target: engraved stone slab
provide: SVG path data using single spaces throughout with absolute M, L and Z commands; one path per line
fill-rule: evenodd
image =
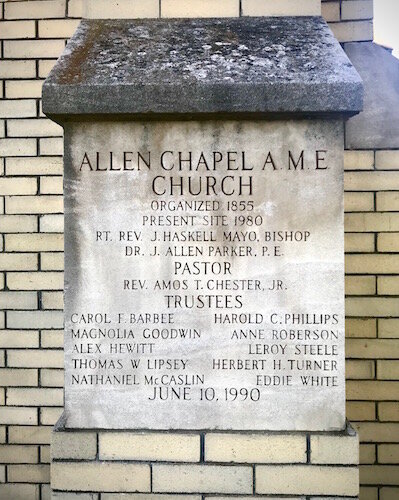
M 338 119 L 270 121 L 67 122 L 65 130 L 65 352 L 66 359 L 65 400 L 66 428 L 85 428 L 288 430 L 322 430 L 343 429 L 345 421 L 344 347 L 343 150 L 343 121 Z

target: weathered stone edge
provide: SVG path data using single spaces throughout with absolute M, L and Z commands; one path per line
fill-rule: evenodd
M 363 107 L 363 87 L 361 82 L 322 84 L 311 84 L 287 82 L 276 84 L 213 84 L 193 85 L 188 88 L 172 85 L 86 85 L 60 85 L 46 82 L 43 87 L 43 111 L 47 116 L 80 115 L 117 115 L 121 114 L 146 116 L 150 118 L 155 115 L 220 115 L 253 114 L 257 115 L 280 114 L 324 114 L 328 113 L 352 115 L 357 114 Z

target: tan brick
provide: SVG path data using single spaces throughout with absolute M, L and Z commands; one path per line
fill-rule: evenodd
M 73 35 L 79 23 L 80 20 L 66 19 L 58 20 L 39 20 L 39 38 L 69 38 Z
M 40 463 L 45 463 L 50 464 L 51 462 L 51 457 L 50 446 L 49 446 L 44 445 L 40 446 Z
M 0 413 L 0 423 L 10 425 L 37 425 L 38 421 L 36 408 L 14 407 L 2 407 Z M 11 443 L 14 441 L 8 441 Z
M 154 433 L 107 432 L 99 434 L 99 460 L 136 460 L 151 461 L 156 460 L 160 461 L 189 462 L 198 462 L 200 459 L 200 436 L 195 434 L 176 434 Z
M 237 495 L 231 496 L 207 495 L 204 498 L 207 500 L 257 500 L 255 499 L 262 500 L 306 500 L 306 498 L 302 496 L 279 497 L 273 496 L 274 497 L 264 496 L 254 496 L 250 495 L 236 496 Z M 329 498 L 320 499 L 315 497 L 311 500 L 333 500 Z M 175 500 L 179 500 L 180 496 L 176 495 Z M 159 500 L 159 496 L 158 498 L 155 500 Z M 163 499 L 163 494 L 162 497 Z
M 52 490 L 51 492 L 50 484 L 42 484 L 40 485 L 41 491 L 41 500 L 52 500 Z M 98 499 L 93 499 L 96 500 Z
M 41 369 L 40 372 L 41 387 L 58 387 L 63 388 L 64 384 L 64 370 L 60 369 Z
M 39 500 L 39 486 L 31 484 L 0 484 L 0 499 L 3 500 Z
M 8 466 L 8 480 L 11 482 L 50 482 L 50 470 L 49 465 L 40 465 L 12 465 Z
M 0 426 L 0 441 L 1 443 L 5 443 L 6 441 L 6 427 L 4 426 Z
M 64 334 L 63 330 L 42 330 L 41 333 L 41 344 L 43 348 L 63 348 L 64 344 L 63 339 L 63 334 Z
M 399 170 L 399 150 L 382 150 L 380 151 L 376 151 L 376 169 L 383 170 Z
M 103 493 L 101 496 L 101 500 L 201 500 L 201 495 L 182 495 L 180 494 L 176 495 L 162 494 L 164 495 L 150 494 L 130 494 L 122 493 Z M 230 497 L 224 497 L 218 496 L 216 497 L 206 496 L 207 500 L 213 499 L 214 500 L 249 500 L 253 497 L 244 496 L 246 497 L 236 497 L 238 496 Z M 71 498 L 72 499 L 64 499 L 67 500 L 75 500 Z M 295 499 L 289 499 L 292 500 L 297 500 Z
M 369 360 L 346 360 L 346 379 L 373 379 L 375 376 L 375 371 L 374 362 Z
M 362 193 L 364 192 L 346 192 L 344 198 L 345 213 L 346 212 L 374 211 L 374 194 L 370 192 Z
M 376 278 L 373 276 L 345 276 L 345 295 L 374 295 L 376 292 Z
M 127 491 L 150 492 L 150 465 L 138 464 L 100 462 L 89 463 L 54 462 L 52 465 L 52 485 L 53 489 L 65 490 L 94 491 Z
M 63 40 L 15 40 L 11 41 L 4 41 L 4 57 L 14 59 L 46 58 L 56 57 L 60 56 L 63 51 L 65 44 Z
M 345 252 L 352 252 L 356 253 L 367 252 L 373 252 L 375 249 L 375 239 L 374 234 L 360 233 L 345 233 Z
M 383 444 L 378 446 L 378 462 L 381 464 L 399 464 L 399 444 Z
M 63 290 L 63 272 L 21 272 L 17 273 L 9 272 L 7 282 L 10 290 Z
M 28 194 L 36 194 L 37 190 L 37 180 L 34 178 L 25 178 L 21 177 L 15 178 L 8 178 L 4 177 L 0 179 L 0 195 L 12 195 L 17 194 L 21 195 Z
M 303 0 L 299 2 L 296 0 L 280 0 L 276 2 L 275 0 L 241 0 L 242 10 L 242 15 L 245 16 L 321 16 L 320 0 Z
M 48 215 L 44 215 L 40 217 L 40 232 L 57 232 L 62 233 L 64 230 L 64 218 L 62 214 L 52 214 Z
M 34 78 L 36 75 L 36 67 L 34 61 L 26 60 L 14 61 L 16 60 L 0 60 L 0 78 Z
M 84 9 L 83 16 L 90 19 L 111 18 L 155 18 L 159 17 L 159 0 L 142 0 L 139 2 L 133 2 L 129 0 L 87 0 L 84 4 Z
M 21 425 L 15 426 L 14 425 L 9 427 L 8 433 L 9 437 L 9 443 L 12 444 L 50 444 L 50 438 L 52 427 L 50 426 L 47 427 L 42 425 L 40 426 L 25 426 Z M 32 410 L 35 410 L 37 414 L 37 409 L 32 408 Z
M 63 292 L 43 292 L 42 295 L 42 307 L 45 309 L 58 310 L 62 310 L 63 308 Z
M 382 338 L 399 338 L 399 319 L 380 319 L 378 320 L 379 332 L 379 337 Z
M 0 139 L 0 155 L 5 156 L 31 156 L 37 153 L 36 139 L 23 139 L 7 138 L 5 139 Z
M 397 500 L 399 497 L 399 488 L 392 488 L 384 487 L 380 489 L 379 500 Z
M 164 492 L 177 493 L 193 493 L 197 492 L 208 493 L 224 493 L 247 494 L 252 493 L 252 468 L 245 466 L 192 465 L 169 465 L 153 464 L 153 491 L 160 493 Z
M 44 270 L 63 270 L 64 268 L 64 254 L 62 253 L 41 253 L 41 269 Z
M 12 328 L 38 329 L 43 328 L 60 328 L 63 324 L 63 316 L 62 311 L 8 311 L 7 316 L 7 325 Z
M 393 361 L 383 360 L 378 360 L 377 363 L 377 369 L 378 379 L 383 380 L 399 380 L 399 364 L 397 360 Z M 399 339 L 397 342 L 399 345 Z
M 79 18 L 83 17 L 83 0 L 69 0 L 68 3 L 68 17 L 77 18 Z
M 10 350 L 8 352 L 8 366 L 13 367 L 32 367 L 43 368 L 41 367 L 50 368 L 62 368 L 64 360 L 63 352 L 61 350 L 47 349 L 40 349 L 35 350 L 31 349 L 21 350 Z
M 209 462 L 274 463 L 306 463 L 306 434 L 301 435 L 253 434 L 237 435 L 239 434 L 228 434 L 208 433 L 205 437 L 205 461 Z
M 347 399 L 351 400 L 370 401 L 394 401 L 399 399 L 399 382 L 386 381 L 348 380 L 346 386 Z M 362 436 L 361 434 L 361 440 L 364 440 Z
M 30 1 L 12 2 L 6 2 L 5 7 L 5 19 L 29 19 L 52 18 L 62 18 L 65 14 L 65 0 L 47 0 L 45 4 L 40 0 L 28 0 Z
M 214 2 L 211 0 L 192 0 L 189 4 L 184 0 L 161 0 L 161 17 L 167 18 L 174 17 L 186 18 L 189 17 L 239 17 L 239 2 L 236 0 L 219 0 L 218 2 Z
M 4 465 L 0 465 L 0 483 L 4 483 L 6 480 L 6 467 Z
M 27 270 L 34 270 L 38 269 L 38 259 L 36 254 L 21 253 L 17 254 L 13 253 L 0 253 L 0 270 L 12 271 Z
M 347 339 L 346 346 L 346 356 L 349 358 L 358 358 L 362 359 L 366 358 L 371 359 L 386 358 L 391 359 L 395 359 L 399 358 L 399 341 L 394 339 L 355 339 Z
M 32 99 L 26 99 L 22 100 L 0 100 L 0 115 L 2 118 L 23 117 L 36 117 L 36 101 Z M 24 136 L 21 129 L 17 124 L 18 132 L 18 136 Z M 19 120 L 16 121 L 19 122 Z
M 340 3 L 339 1 L 336 1 L 332 2 L 323 2 L 321 5 L 321 14 L 324 19 L 328 22 L 339 21 L 340 19 Z
M 352 436 L 348 435 L 336 436 L 327 434 L 323 435 L 313 434 L 310 439 L 310 446 L 311 452 L 310 459 L 312 464 L 330 464 L 351 465 L 355 465 L 359 463 L 359 442 L 357 434 Z
M 362 484 L 381 485 L 399 485 L 399 466 L 371 465 L 365 465 L 360 467 L 360 480 Z
M 61 417 L 63 410 L 63 408 L 55 407 L 43 407 L 45 408 L 40 408 L 40 423 L 43 425 L 55 425 L 60 417 Z
M 377 323 L 376 319 L 367 319 L 347 318 L 345 322 L 346 328 L 346 336 L 349 337 L 354 338 L 358 337 L 363 338 L 373 338 L 377 336 L 376 331 L 377 326 L 376 323 Z
M 49 177 L 42 177 L 40 180 L 40 193 L 43 194 L 63 194 L 63 180 L 61 176 L 53 176 Z
M 15 98 L 41 98 L 43 80 L 20 80 L 14 81 L 10 80 L 5 82 L 5 96 L 10 99 Z
M 94 432 L 52 432 L 51 454 L 53 459 L 69 459 L 92 460 L 96 459 L 97 449 L 97 434 Z
M 378 407 L 379 417 L 380 421 L 385 422 L 395 422 L 395 421 L 399 422 L 399 402 L 382 402 L 378 403 Z
M 378 488 L 376 487 L 368 487 L 360 486 L 359 500 L 378 500 Z
M 376 195 L 376 206 L 378 211 L 399 211 L 399 192 L 378 192 Z
M 361 444 L 359 448 L 359 460 L 360 464 L 372 464 L 376 462 L 376 446 L 373 444 Z
M 377 317 L 394 316 L 399 309 L 399 298 L 383 298 L 369 297 L 365 298 L 361 297 L 356 298 L 354 297 L 348 297 L 345 302 L 346 306 L 346 315 L 350 317 L 351 316 Z
M 63 138 L 43 138 L 39 140 L 40 154 L 46 156 L 63 155 Z
M 0 232 L 3 233 L 31 232 L 36 232 L 38 229 L 38 222 L 36 216 L 26 215 L 3 215 L 0 219 Z
M 0 386 L 10 387 L 17 386 L 38 386 L 38 370 L 34 369 L 22 369 L 2 368 L 0 371 Z
M 7 131 L 9 137 L 43 137 L 62 136 L 63 130 L 61 126 L 46 118 L 37 118 L 33 119 L 12 119 L 8 120 Z M 26 102 L 23 100 L 19 102 Z
M 345 172 L 345 190 L 350 191 L 383 191 L 385 190 L 390 191 L 399 189 L 399 171 L 384 172 L 378 171 L 367 171 L 362 172 Z
M 399 260 L 396 255 L 386 254 L 373 254 L 357 255 L 353 254 L 351 255 L 347 255 L 345 260 L 346 268 L 346 272 L 352 274 L 395 274 L 399 273 Z
M 366 213 L 349 213 L 345 214 L 345 230 L 349 232 L 377 232 L 381 231 L 394 232 L 399 230 L 399 213 L 379 212 L 375 213 L 371 212 Z
M 9 388 L 7 392 L 7 404 L 12 405 L 41 406 L 62 406 L 63 402 L 63 391 L 57 388 L 56 389 L 50 388 Z
M 35 38 L 35 21 L 3 21 L 1 24 L 2 31 L 1 32 L 1 39 L 14 39 Z
M 256 468 L 256 493 L 273 494 L 291 494 L 326 495 L 346 495 L 357 496 L 359 482 L 358 475 L 358 471 L 356 467 L 330 467 L 299 465 L 293 466 L 285 465 L 287 466 L 269 465 L 265 466 L 259 465 Z
M 378 294 L 381 295 L 399 295 L 399 276 L 380 276 L 382 277 L 378 277 Z
M 0 309 L 7 309 L 11 310 L 16 309 L 28 309 L 32 310 L 37 309 L 38 301 L 37 292 L 19 292 L 5 291 L 0 293 Z
M 380 233 L 377 237 L 377 250 L 380 252 L 399 252 L 399 233 Z
M 0 463 L 38 463 L 38 446 L 11 445 L 0 445 Z M 1 493 L 0 496 L 1 499 Z
M 58 59 L 46 59 L 44 60 L 39 60 L 39 78 L 46 78 L 55 64 L 57 60 Z
M 5 250 L 9 252 L 13 252 L 29 251 L 33 252 L 38 251 L 62 251 L 64 248 L 64 239 L 62 234 L 49 234 L 38 233 L 34 234 L 9 234 L 5 236 Z
M 334 35 L 340 43 L 348 42 L 361 41 L 371 41 L 373 38 L 373 26 L 371 21 L 345 21 L 347 22 L 331 23 L 329 25 Z
M 44 157 L 13 158 L 7 158 L 6 169 L 7 175 L 62 175 L 63 167 L 63 161 L 61 157 L 55 157 L 48 156 Z
M 4 330 L 0 332 L 0 347 L 21 347 L 26 348 L 39 346 L 39 332 L 37 331 Z
M 341 5 L 341 18 L 344 20 L 373 19 L 373 0 L 344 0 Z

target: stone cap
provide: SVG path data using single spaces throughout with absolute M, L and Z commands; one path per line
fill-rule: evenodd
M 61 121 L 81 115 L 123 115 L 149 118 L 161 115 L 185 116 L 210 115 L 263 115 L 300 114 L 305 115 L 335 113 L 351 115 L 362 110 L 363 90 L 361 79 L 323 19 L 319 17 L 247 17 L 245 18 L 117 20 L 83 20 L 43 86 L 43 109 L 46 114 Z

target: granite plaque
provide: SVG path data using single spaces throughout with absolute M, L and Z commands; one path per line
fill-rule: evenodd
M 65 407 L 67 428 L 82 428 L 285 430 L 334 430 L 345 426 L 344 345 L 343 153 L 343 120 L 338 118 L 258 121 L 68 122 L 65 128 L 65 348 L 66 356 Z

